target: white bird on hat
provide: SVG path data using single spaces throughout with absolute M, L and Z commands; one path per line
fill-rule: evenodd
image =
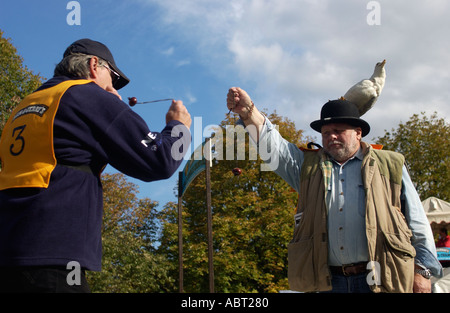
M 378 62 L 375 67 L 374 71 L 371 77 L 367 79 L 362 80 L 353 86 L 347 91 L 343 97 L 346 100 L 355 104 L 358 108 L 360 115 L 361 116 L 371 109 L 381 93 L 385 83 L 386 73 L 385 68 L 386 60 L 381 61 L 383 62 Z

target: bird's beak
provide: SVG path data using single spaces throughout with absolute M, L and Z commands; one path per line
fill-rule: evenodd
M 384 66 L 386 64 L 386 60 L 385 59 L 380 63 Z

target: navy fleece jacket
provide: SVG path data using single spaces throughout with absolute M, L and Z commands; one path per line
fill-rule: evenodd
M 183 152 L 176 158 L 172 158 L 171 151 L 174 143 L 181 139 L 185 143 L 180 147 L 186 151 L 190 142 L 190 131 L 179 121 L 170 121 L 161 132 L 150 131 L 145 121 L 116 96 L 104 90 L 94 83 L 70 87 L 61 99 L 54 123 L 54 150 L 58 164 L 52 173 L 49 188 L 19 188 L 0 191 L 0 266 L 66 266 L 69 261 L 78 261 L 83 268 L 96 271 L 101 269 L 101 233 L 103 206 L 102 189 L 99 173 L 108 163 L 125 174 L 144 181 L 154 181 L 168 178 L 177 170 L 182 161 Z M 67 77 L 54 77 L 45 83 L 39 89 L 48 88 L 68 79 Z M 91 173 L 67 166 L 89 165 Z M 184 130 L 180 135 L 172 136 L 172 129 L 177 126 Z

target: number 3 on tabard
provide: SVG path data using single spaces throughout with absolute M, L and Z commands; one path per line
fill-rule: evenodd
M 22 134 L 25 129 L 26 125 L 22 125 L 15 128 L 14 128 L 13 132 L 12 137 L 16 138 L 15 139 L 14 143 L 10 145 L 10 152 L 13 156 L 17 156 L 21 154 L 23 152 L 25 144 L 25 140 L 22 136 Z

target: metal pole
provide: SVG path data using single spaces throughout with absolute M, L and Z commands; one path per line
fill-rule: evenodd
M 179 264 L 179 292 L 182 293 L 184 292 L 183 283 L 184 278 L 183 275 L 183 248 L 182 227 L 182 196 L 180 191 L 182 187 L 179 188 L 178 199 L 178 242 Z M 182 182 L 182 172 L 179 172 L 179 185 L 181 186 Z
M 213 254 L 212 229 L 212 223 L 211 200 L 211 180 L 210 173 L 211 159 L 205 158 L 206 166 L 205 165 L 206 187 L 206 194 L 207 216 L 207 224 L 208 246 L 208 251 L 209 273 L 209 285 L 210 293 L 214 293 L 214 277 Z M 210 137 L 205 145 L 205 149 L 211 149 L 210 142 Z M 211 158 L 211 154 L 209 152 L 208 156 Z

